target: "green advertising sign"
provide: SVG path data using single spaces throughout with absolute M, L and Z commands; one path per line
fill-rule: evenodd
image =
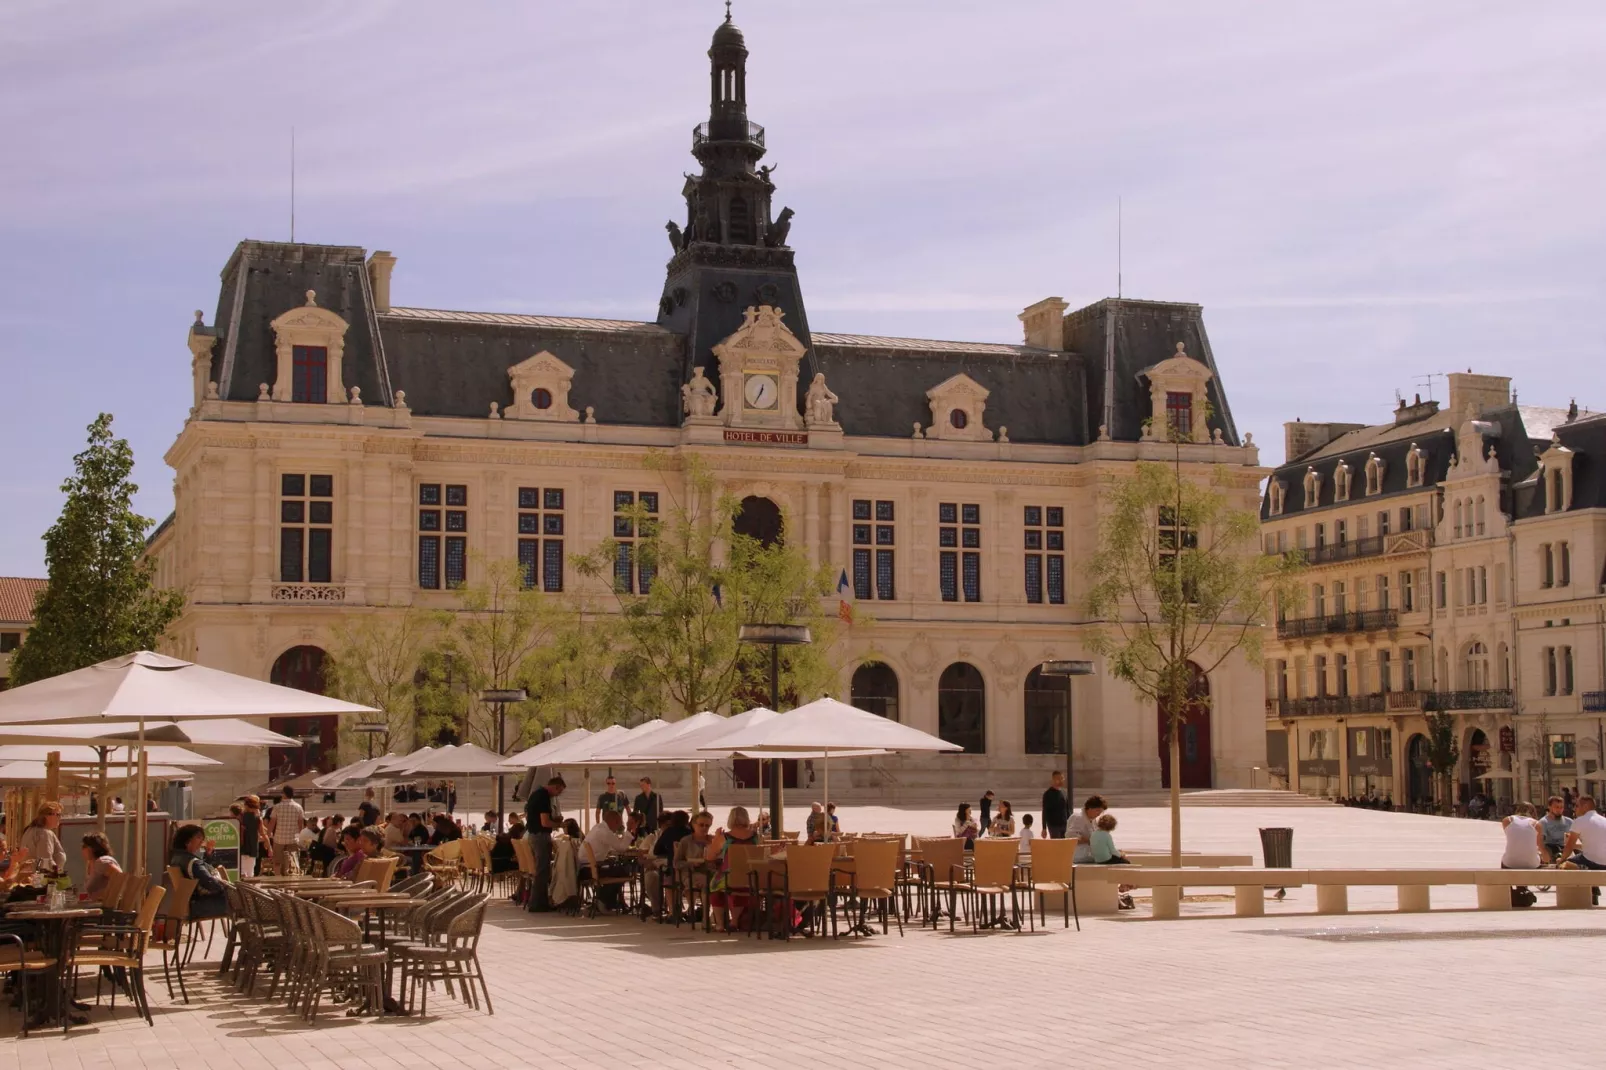
M 239 858 L 240 836 L 238 820 L 233 818 L 219 818 L 206 821 L 203 826 L 206 839 L 212 846 L 207 853 L 207 861 L 215 868 L 224 872 L 231 881 L 239 878 Z

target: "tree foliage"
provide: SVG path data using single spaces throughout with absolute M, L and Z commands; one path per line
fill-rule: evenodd
M 1210 674 L 1236 653 L 1258 661 L 1270 608 L 1279 598 L 1287 605 L 1297 598 L 1296 577 L 1302 565 L 1296 557 L 1260 553 L 1258 513 L 1234 503 L 1231 471 L 1217 466 L 1205 480 L 1184 471 L 1180 459 L 1173 465 L 1139 461 L 1131 475 L 1104 487 L 1105 514 L 1100 527 L 1098 547 L 1086 566 L 1090 587 L 1086 606 L 1089 618 L 1101 622 L 1090 638 L 1091 649 L 1104 656 L 1110 673 L 1168 713 L 1166 733 L 1170 750 L 1173 864 L 1180 856 L 1180 728 L 1191 706 L 1209 702 L 1208 697 L 1193 693 L 1197 673 Z
M 53 676 L 138 650 L 153 649 L 185 606 L 182 592 L 154 588 L 154 562 L 142 558 L 151 521 L 135 513 L 131 500 L 139 488 L 129 480 L 135 462 L 128 441 L 112 436 L 112 415 L 103 413 L 88 428 L 88 448 L 74 458 L 75 473 L 61 485 L 66 498 L 60 517 L 45 535 L 48 584 L 39 597 L 27 640 L 13 657 L 10 673 L 13 686 Z
M 1428 730 L 1426 734 L 1426 758 L 1438 787 L 1439 805 L 1446 813 L 1453 806 L 1454 798 L 1453 790 L 1455 773 L 1460 757 L 1459 733 L 1455 714 L 1443 711 L 1426 712 L 1425 719 Z
M 335 629 L 324 665 L 328 694 L 385 711 L 385 730 L 375 744 L 381 752 L 406 753 L 413 748 L 417 693 L 425 657 L 434 649 L 439 637 L 439 622 L 431 613 L 411 607 L 398 614 L 377 613 L 345 618 Z M 347 718 L 342 725 L 344 737 L 355 737 L 349 728 L 357 722 Z M 344 740 L 355 750 L 355 744 L 354 738 Z
M 695 457 L 685 458 L 677 474 L 671 461 L 656 453 L 648 458 L 649 469 L 672 473 L 666 484 L 682 483 L 682 492 L 665 494 L 666 507 L 658 516 L 647 513 L 638 503 L 631 517 L 637 536 L 631 549 L 637 568 L 651 578 L 644 593 L 631 593 L 612 583 L 621 543 L 611 538 L 576 560 L 577 571 L 598 583 L 615 586 L 619 623 L 618 648 L 621 661 L 640 668 L 647 694 L 684 713 L 725 710 L 740 702 L 768 701 L 768 651 L 739 642 L 739 628 L 746 623 L 789 623 L 810 627 L 813 644 L 782 648 L 780 679 L 782 694 L 813 697 L 829 689 L 836 676 L 837 619 L 822 612 L 823 599 L 831 593 L 831 568 L 811 565 L 803 547 L 782 539 L 769 546 L 731 529 L 742 505 L 734 495 L 720 490 L 705 464 Z

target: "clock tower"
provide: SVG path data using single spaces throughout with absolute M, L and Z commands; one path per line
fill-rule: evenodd
M 718 389 L 719 416 L 726 426 L 801 429 L 803 421 L 797 382 L 801 364 L 814 373 L 809 329 L 789 238 L 792 210 L 772 208 L 774 167 L 757 165 L 766 154 L 765 129 L 747 118 L 745 38 L 728 15 L 715 31 L 710 48 L 710 110 L 708 120 L 693 128 L 691 148 L 701 172 L 687 175 L 682 189 L 685 205 L 683 221 L 666 224 L 672 249 L 656 322 L 688 339 L 678 382 L 699 391 L 702 368 Z

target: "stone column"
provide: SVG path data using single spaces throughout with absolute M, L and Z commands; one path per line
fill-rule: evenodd
M 820 487 L 812 482 L 804 482 L 800 489 L 804 505 L 804 514 L 803 518 L 805 547 L 810 563 L 817 566 L 821 563 L 820 510 Z
M 275 578 L 274 565 L 276 542 L 274 537 L 275 519 L 275 495 L 273 463 L 260 446 L 256 452 L 253 483 L 252 534 L 252 563 L 250 587 L 251 602 L 265 603 L 271 601 L 271 586 Z

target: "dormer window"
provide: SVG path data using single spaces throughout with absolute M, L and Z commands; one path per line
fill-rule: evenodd
M 1188 441 L 1192 439 L 1193 413 L 1193 394 L 1169 390 L 1166 394 L 1166 416 L 1168 429 L 1174 441 Z
M 1374 453 L 1369 456 L 1365 466 L 1365 492 L 1368 496 L 1381 493 L 1385 466 L 1384 462 Z
M 272 321 L 275 343 L 276 373 L 270 394 L 275 401 L 326 404 L 348 402 L 342 371 L 344 339 L 348 324 L 339 315 L 318 306 L 315 291 L 307 290 L 305 304 L 287 311 Z
M 1178 342 L 1173 356 L 1146 369 L 1141 373 L 1149 382 L 1151 410 L 1143 438 L 1152 440 L 1163 436 L 1173 441 L 1209 443 L 1207 386 L 1214 374 L 1204 363 L 1189 356 L 1183 343 Z
M 1573 451 L 1561 444 L 1558 436 L 1553 434 L 1552 443 L 1540 458 L 1545 500 L 1545 513 L 1561 512 L 1570 510 L 1573 486 Z
M 1335 470 L 1335 484 L 1334 501 L 1347 501 L 1350 496 L 1351 470 L 1347 462 L 1341 461 Z
M 327 377 L 328 349 L 324 346 L 298 346 L 292 346 L 292 403 L 325 403 L 327 399 Z
M 1407 483 L 1408 487 L 1418 487 L 1423 485 L 1425 476 L 1425 455 L 1413 441 L 1406 455 Z
M 1284 509 L 1285 493 L 1285 484 L 1278 480 L 1272 480 L 1268 487 L 1269 514 L 1274 516 L 1281 515 Z
M 1304 508 L 1313 508 L 1319 505 L 1322 478 L 1315 468 L 1310 467 L 1304 477 Z

